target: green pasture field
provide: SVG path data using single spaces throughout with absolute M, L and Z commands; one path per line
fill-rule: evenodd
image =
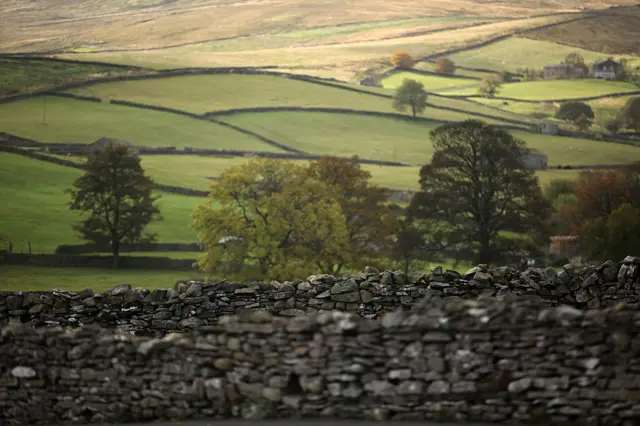
M 603 53 L 581 49 L 551 42 L 512 37 L 480 48 L 460 52 L 450 56 L 457 65 L 474 68 L 492 69 L 490 70 L 515 72 L 520 68 L 528 68 L 541 69 L 547 64 L 561 63 L 571 52 L 580 53 L 589 67 L 596 60 L 606 59 L 607 55 Z M 616 58 L 623 57 L 631 59 L 633 64 L 640 64 L 640 58 L 624 55 L 617 55 Z
M 214 157 L 172 156 L 163 156 L 142 156 L 142 164 L 148 174 L 158 183 L 175 185 L 203 190 L 207 190 L 212 181 L 202 176 L 202 172 L 192 172 L 205 169 L 209 177 L 219 177 L 225 169 L 246 163 L 250 159 L 239 157 L 228 157 L 224 158 Z M 379 186 L 392 189 L 411 190 L 419 190 L 419 176 L 420 166 L 385 166 L 364 164 L 360 166 L 372 174 L 371 182 Z M 551 179 L 558 178 L 574 179 L 579 174 L 580 170 L 546 170 L 535 172 L 542 186 L 546 185 Z M 295 163 L 305 164 L 308 160 L 291 160 Z
M 350 115 L 327 113 L 293 112 L 269 112 L 267 113 L 245 113 L 221 118 L 222 120 L 256 132 L 307 153 L 344 156 L 358 155 L 367 159 L 399 161 L 408 164 L 423 164 L 429 162 L 433 152 L 428 133 L 443 123 L 411 121 L 393 118 Z M 576 138 L 552 136 L 516 130 L 510 132 L 515 136 L 527 142 L 529 148 L 535 148 L 549 156 L 549 165 L 619 164 L 640 160 L 640 148 L 620 144 Z
M 5 58 L 0 58 L 0 96 L 46 88 L 65 83 L 88 80 L 94 78 L 117 75 L 139 74 L 139 71 L 132 71 L 106 65 L 90 65 L 78 63 L 59 62 Z
M 184 110 L 194 113 L 200 113 L 240 108 L 271 107 L 281 106 L 343 108 L 358 110 L 398 113 L 392 106 L 391 99 L 295 80 L 277 76 L 243 75 L 229 75 L 225 74 L 175 77 L 158 79 L 109 83 L 73 90 L 77 94 L 94 96 L 104 99 L 114 98 Z M 445 105 L 448 101 L 433 96 L 429 101 L 435 105 L 452 106 L 468 112 L 455 112 L 434 108 L 427 108 L 421 116 L 435 120 L 460 121 L 471 118 L 471 113 L 479 112 L 497 117 L 486 121 L 495 124 L 503 124 L 502 119 L 507 114 L 458 100 L 456 105 Z M 345 83 L 343 87 L 356 87 Z
M 391 99 L 286 78 L 277 76 L 251 75 L 232 75 L 224 74 L 174 77 L 161 79 L 107 83 L 80 89 L 73 89 L 73 93 L 98 97 L 102 99 L 122 99 L 147 104 L 175 108 L 198 114 L 238 108 L 275 107 L 281 106 L 343 108 L 358 110 L 398 113 L 393 107 Z M 431 108 L 427 108 L 422 115 L 437 120 L 459 121 L 471 117 L 466 114 Z M 496 116 L 494 123 L 499 124 L 504 114 L 485 108 L 468 103 L 458 102 L 457 108 Z M 437 105 L 444 102 L 433 96 L 430 101 Z M 345 83 L 343 87 L 356 87 Z M 384 94 L 393 94 L 393 91 L 385 91 Z
M 28 252 L 28 241 L 31 240 L 33 252 L 42 253 L 52 252 L 59 244 L 78 244 L 82 242 L 72 229 L 72 225 L 80 220 L 82 216 L 68 208 L 69 196 L 64 192 L 82 172 L 79 170 L 24 157 L 16 154 L 0 153 L 0 201 L 0 235 L 12 239 L 14 252 Z M 193 242 L 196 238 L 195 231 L 190 228 L 191 214 L 195 207 L 204 199 L 159 192 L 161 197 L 158 202 L 164 220 L 149 225 L 148 231 L 158 233 L 158 242 Z
M 510 131 L 516 137 L 526 142 L 529 148 L 536 149 L 548 155 L 550 166 L 559 165 L 586 165 L 609 164 L 627 164 L 640 160 L 640 147 L 632 146 L 610 142 L 559 136 L 553 136 L 542 134 L 517 131 Z
M 441 124 L 436 122 L 403 120 L 395 118 L 333 113 L 289 112 L 267 112 L 265 113 L 245 113 L 222 117 L 221 120 L 253 131 L 305 152 L 315 154 L 345 156 L 357 155 L 365 159 L 396 161 L 411 164 L 418 164 L 428 162 L 434 152 L 427 133 Z
M 273 147 L 253 137 L 206 120 L 199 120 L 174 114 L 105 103 L 96 103 L 48 96 L 29 99 L 0 105 L 0 131 L 45 142 L 90 143 L 104 136 L 126 140 L 135 145 L 156 147 L 161 146 L 189 147 L 219 149 L 230 149 L 281 152 L 279 148 Z M 43 116 L 46 112 L 46 124 L 43 124 Z
M 158 183 L 207 190 L 212 181 L 206 177 L 219 177 L 225 169 L 249 162 L 250 159 L 242 157 L 222 157 L 186 156 L 175 155 L 170 156 L 162 155 L 142 156 L 142 164 L 146 172 Z M 396 189 L 414 189 L 418 187 L 419 167 L 412 167 L 382 166 L 366 164 L 361 164 L 362 168 L 372 173 L 372 182 L 380 186 Z M 308 164 L 308 160 L 293 160 L 293 162 L 301 164 Z
M 429 96 L 427 102 L 436 106 L 454 108 L 468 112 L 470 118 L 479 113 L 492 116 L 497 120 L 507 119 L 525 121 L 525 122 L 534 121 L 529 117 L 513 112 L 500 109 L 490 108 L 476 102 L 472 102 L 466 99 L 460 99 L 443 96 Z M 332 84 L 348 88 L 356 88 L 362 91 L 391 96 L 395 93 L 394 89 L 379 87 L 364 86 L 342 82 L 332 82 Z M 428 115 L 431 109 L 427 109 L 424 114 Z M 405 72 L 414 75 L 420 75 L 416 73 Z M 440 94 L 445 95 L 445 93 Z
M 128 81 L 108 83 L 71 90 L 71 93 L 98 97 L 102 99 L 118 99 L 178 109 L 199 114 L 209 112 L 240 108 L 274 107 L 281 106 L 348 108 L 359 110 L 368 110 L 394 112 L 391 100 L 387 99 L 278 76 L 230 74 L 173 77 L 158 79 Z
M 163 184 L 192 188 L 202 190 L 208 190 L 211 180 L 207 177 L 218 177 L 225 169 L 242 164 L 247 163 L 251 159 L 244 157 L 217 157 L 182 155 L 152 155 L 150 156 L 142 156 L 142 165 L 148 175 L 158 183 Z
M 532 124 L 538 121 L 530 117 L 501 109 L 492 108 L 491 105 L 486 105 L 466 99 L 459 99 L 442 96 L 429 96 L 427 100 L 428 103 L 437 106 L 449 108 L 454 108 L 466 111 L 470 114 L 469 118 L 475 118 L 487 121 L 485 118 L 472 115 L 473 114 L 482 114 L 494 117 L 494 120 L 501 120 L 505 119 L 510 120 L 517 120 L 523 122 Z
M 463 69 L 458 67 L 456 70 L 454 75 L 461 76 L 472 77 L 481 79 L 487 76 L 496 74 L 491 72 L 475 71 L 467 69 Z M 435 62 L 418 62 L 414 65 L 414 69 L 435 72 Z
M 480 82 L 475 80 L 459 78 L 447 76 L 441 76 L 427 75 L 413 72 L 401 71 L 392 74 L 381 81 L 382 87 L 390 89 L 395 89 L 402 85 L 405 79 L 412 79 L 420 82 L 423 84 L 426 91 L 438 91 L 442 89 L 463 88 L 466 90 L 478 89 Z M 449 89 L 448 91 L 443 91 L 443 93 L 449 93 Z M 467 89 L 470 85 L 472 89 Z
M 631 83 L 614 81 L 609 81 L 601 79 L 580 79 L 576 80 L 545 80 L 525 82 L 510 83 L 506 83 L 501 86 L 496 96 L 499 98 L 511 98 L 525 100 L 537 100 L 578 99 L 599 96 L 605 96 L 620 93 L 636 92 L 640 91 L 640 87 Z M 454 90 L 443 92 L 444 95 L 477 96 L 478 92 L 477 89 L 466 88 L 464 89 Z
M 176 259 L 199 259 L 203 254 L 203 252 L 189 252 L 183 251 L 161 252 L 157 252 L 122 252 L 121 254 L 125 256 L 138 257 L 166 257 Z M 195 237 L 192 242 L 196 242 Z
M 526 116 L 530 116 L 533 114 L 545 114 L 547 119 L 551 118 L 555 115 L 556 109 L 554 103 L 532 102 L 515 101 L 511 100 L 506 101 L 501 99 L 477 97 L 469 98 L 470 101 L 478 102 L 485 105 L 490 106 L 514 113 Z
M 90 288 L 96 291 L 104 291 L 124 283 L 130 284 L 134 287 L 150 289 L 167 289 L 173 287 L 176 280 L 202 279 L 205 275 L 196 271 L 166 271 L 121 269 L 117 270 L 97 268 L 60 268 L 29 266 L 18 266 L 0 265 L 0 291 L 47 291 L 55 289 L 60 289 L 72 291 L 79 291 Z
M 538 177 L 540 186 L 543 188 L 547 186 L 551 181 L 557 179 L 572 180 L 576 180 L 580 174 L 587 170 L 565 169 L 550 169 L 536 172 L 536 176 Z
M 49 291 L 55 289 L 60 289 L 77 292 L 89 288 L 93 290 L 102 292 L 124 283 L 129 284 L 134 288 L 157 289 L 165 289 L 172 288 L 177 280 L 189 280 L 194 279 L 205 280 L 209 278 L 206 273 L 195 271 L 169 271 L 147 270 L 87 268 L 59 268 L 27 266 L 0 265 L 0 291 Z M 470 267 L 468 262 L 446 259 L 440 262 L 434 262 L 425 269 L 434 266 L 441 266 L 446 270 L 456 270 L 463 273 Z M 343 274 L 358 274 L 362 271 L 347 271 Z

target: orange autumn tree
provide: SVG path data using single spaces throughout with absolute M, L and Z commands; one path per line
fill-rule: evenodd
M 414 66 L 415 61 L 407 52 L 403 51 L 398 51 L 391 56 L 391 62 L 395 67 L 402 68 L 410 68 Z
M 456 66 L 453 60 L 447 57 L 438 57 L 435 62 L 435 72 L 445 74 L 454 74 L 456 70 Z
M 624 204 L 629 204 L 634 207 L 640 207 L 640 161 L 621 170 L 603 170 L 592 172 L 585 172 L 581 173 L 573 188 L 578 201 L 569 208 L 572 232 L 575 236 L 581 234 L 587 222 L 598 219 L 607 217 L 617 209 Z

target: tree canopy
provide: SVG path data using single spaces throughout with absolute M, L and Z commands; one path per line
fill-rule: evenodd
M 508 252 L 519 249 L 529 242 L 524 239 L 507 237 L 504 232 L 529 233 L 535 236 L 544 234 L 544 223 L 551 210 L 550 202 L 544 198 L 533 171 L 525 168 L 524 157 L 528 151 L 524 143 L 516 139 L 506 131 L 477 120 L 468 120 L 461 123 L 442 125 L 430 133 L 435 151 L 431 163 L 423 166 L 420 172 L 421 189 L 414 197 L 408 210 L 409 218 L 439 221 L 445 229 L 447 246 L 470 248 L 476 253 L 476 260 L 485 264 L 495 260 Z
M 391 62 L 395 67 L 402 68 L 412 68 L 415 63 L 413 57 L 404 51 L 398 51 L 393 54 L 391 58 Z
M 620 117 L 623 123 L 624 127 L 632 129 L 640 133 L 640 97 L 635 97 L 628 100 L 620 112 Z
M 503 82 L 502 78 L 497 75 L 490 75 L 482 79 L 480 86 L 478 90 L 479 94 L 484 97 L 493 98 L 498 93 L 499 89 Z
M 580 54 L 576 52 L 572 52 L 565 57 L 564 63 L 568 65 L 573 66 L 584 64 L 584 59 Z
M 340 205 L 347 224 L 349 250 L 343 252 L 343 258 L 338 256 L 322 265 L 321 270 L 326 273 L 333 274 L 339 273 L 349 261 L 356 266 L 363 266 L 367 259 L 388 251 L 392 247 L 394 233 L 397 229 L 397 218 L 388 202 L 389 194 L 386 189 L 370 184 L 371 173 L 361 168 L 358 157 L 353 156 L 350 160 L 336 157 L 326 157 L 310 163 L 308 170 L 309 176 L 327 185 Z
M 633 207 L 630 203 L 625 203 L 613 210 L 609 215 L 588 221 L 580 237 L 581 245 L 586 252 L 587 258 L 600 260 L 621 259 L 630 254 L 635 253 L 640 245 L 640 209 Z
M 281 160 L 261 159 L 228 169 L 223 173 L 220 180 L 212 184 L 208 202 L 197 207 L 193 215 L 193 225 L 207 249 L 205 257 L 199 262 L 200 267 L 207 271 L 245 279 L 283 279 L 302 278 L 317 272 L 336 274 L 345 266 L 363 265 L 369 258 L 386 252 L 390 246 L 395 229 L 396 219 L 388 203 L 387 191 L 369 184 L 370 174 L 360 168 L 357 157 L 350 160 L 327 157 L 304 166 Z
M 456 70 L 456 66 L 454 61 L 448 57 L 438 57 L 435 62 L 435 72 L 439 73 L 448 74 L 454 74 Z
M 593 120 L 595 116 L 594 112 L 590 106 L 584 102 L 578 101 L 568 101 L 562 103 L 560 107 L 555 114 L 556 118 L 563 120 L 572 122 L 576 122 L 581 117 L 585 117 L 588 119 Z
M 602 170 L 585 172 L 581 173 L 574 186 L 574 192 L 577 200 L 571 208 L 571 226 L 573 234 L 580 235 L 588 221 L 607 217 L 615 210 L 624 204 L 629 204 L 633 207 L 640 208 L 640 162 L 628 166 L 620 170 Z
M 407 107 L 411 107 L 412 115 L 415 117 L 418 113 L 422 113 L 426 107 L 427 103 L 427 93 L 424 89 L 424 85 L 416 80 L 410 79 L 405 79 L 400 87 L 396 91 L 393 98 L 393 108 L 403 113 Z
M 145 175 L 140 158 L 129 150 L 126 145 L 108 143 L 102 151 L 95 151 L 89 155 L 86 165 L 86 172 L 73 183 L 73 188 L 66 191 L 72 196 L 71 209 L 90 214 L 82 222 L 73 227 L 84 239 L 102 247 L 110 246 L 113 256 L 113 267 L 118 268 L 121 243 L 149 242 L 155 239 L 155 235 L 144 232 L 145 227 L 153 220 L 160 220 L 159 209 L 155 203 L 158 197 L 152 197 L 153 181 Z
M 198 263 L 203 270 L 246 279 L 273 279 L 303 277 L 313 272 L 317 263 L 339 256 L 347 249 L 348 238 L 346 222 L 339 205 L 326 185 L 309 177 L 305 167 L 280 160 L 256 160 L 225 170 L 219 181 L 212 183 L 208 202 L 197 207 L 193 214 L 193 226 L 207 249 L 204 257 Z

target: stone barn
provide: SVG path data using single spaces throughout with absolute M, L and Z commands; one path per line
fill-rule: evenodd
M 559 134 L 560 129 L 557 123 L 544 121 L 536 126 L 536 130 L 540 133 L 545 134 L 555 135 Z
M 137 154 L 139 151 L 133 144 L 127 141 L 122 140 L 114 138 L 104 137 L 99 139 L 88 145 L 88 150 L 91 152 L 100 151 L 104 151 L 107 145 L 111 144 L 118 145 L 123 145 L 128 146 L 129 150 Z
M 539 151 L 535 150 L 531 150 L 524 158 L 525 166 L 527 169 L 540 170 L 544 170 L 548 168 L 548 157 L 544 154 Z

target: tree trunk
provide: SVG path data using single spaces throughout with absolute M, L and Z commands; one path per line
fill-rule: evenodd
M 492 256 L 492 251 L 491 242 L 489 237 L 489 233 L 485 230 L 480 230 L 479 242 L 480 246 L 479 250 L 478 259 L 478 263 L 483 264 L 489 264 L 491 260 Z
M 119 258 L 120 246 L 120 242 L 119 238 L 115 237 L 112 240 L 112 257 L 113 261 L 112 266 L 116 270 L 119 266 Z
M 481 264 L 488 264 L 491 262 L 492 254 L 492 250 L 489 241 L 483 241 L 485 242 L 481 242 L 478 257 L 478 263 Z
M 408 275 L 409 271 L 409 266 L 411 261 L 410 257 L 406 256 L 405 255 L 404 264 L 404 271 L 405 275 Z
M 412 103 L 412 105 L 411 103 L 413 117 L 416 117 L 416 105 Z

